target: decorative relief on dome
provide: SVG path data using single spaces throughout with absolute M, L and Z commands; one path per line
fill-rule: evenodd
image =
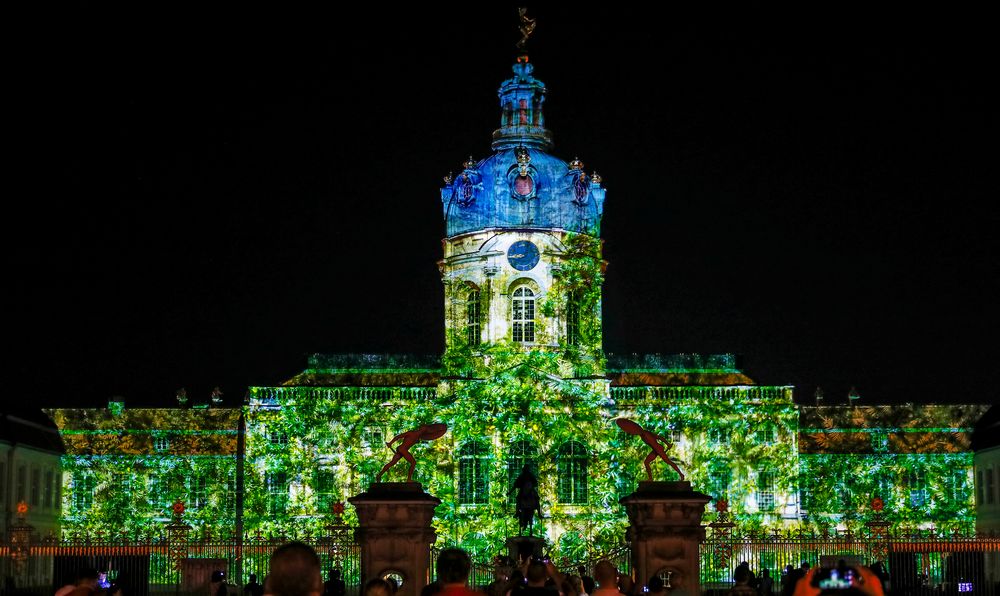
M 476 191 L 482 187 L 477 173 L 465 171 L 459 176 L 454 186 L 454 198 L 458 205 L 462 207 L 468 207 L 474 204 L 476 199 Z
M 529 151 L 524 146 L 520 146 L 515 149 L 515 154 L 517 162 L 518 171 L 521 176 L 527 176 L 531 160 Z

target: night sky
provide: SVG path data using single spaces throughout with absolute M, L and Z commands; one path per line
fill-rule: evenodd
M 228 404 L 239 403 L 247 386 L 280 382 L 302 369 L 311 352 L 442 352 L 443 294 L 435 262 L 441 257 L 440 179 L 470 156 L 485 157 L 500 116 L 495 92 L 515 59 L 516 13 L 513 7 L 451 9 L 424 5 L 392 10 L 375 5 L 350 14 L 248 13 L 244 6 L 168 14 L 82 6 L 20 24 L 8 73 L 9 183 L 6 198 L 6 407 L 100 405 L 119 395 L 130 405 L 171 405 L 177 387 L 199 400 L 220 384 Z M 916 25 L 847 15 L 707 15 L 699 20 L 629 11 L 604 14 L 542 6 L 531 10 L 540 22 L 529 49 L 536 76 L 547 84 L 546 118 L 561 159 L 579 158 L 602 175 L 608 192 L 603 231 L 608 268 L 604 292 L 605 350 L 612 352 L 735 352 L 758 383 L 795 385 L 797 401 L 808 404 L 817 385 L 836 403 L 855 385 L 865 402 L 996 402 L 998 249 L 996 48 L 983 16 L 952 25 L 932 14 Z

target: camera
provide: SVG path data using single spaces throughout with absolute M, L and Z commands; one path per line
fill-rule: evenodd
M 816 571 L 812 579 L 811 585 L 822 590 L 846 590 L 855 586 L 856 579 L 859 575 L 858 571 L 851 567 L 838 567 L 834 568 L 823 568 Z

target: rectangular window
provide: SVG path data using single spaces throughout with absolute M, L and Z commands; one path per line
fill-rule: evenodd
M 284 513 L 289 500 L 289 485 L 286 472 L 272 472 L 265 475 L 265 483 L 268 495 L 268 511 L 271 515 L 276 514 Z
M 773 426 L 769 425 L 765 425 L 756 431 L 757 442 L 761 445 L 769 446 L 775 444 L 775 430 Z
M 979 470 L 977 473 L 977 480 L 976 484 L 977 494 L 977 505 L 985 505 L 984 492 L 984 477 L 983 470 Z
M 799 492 L 800 508 L 802 512 L 809 512 L 815 510 L 815 502 L 816 502 L 814 490 L 811 485 L 807 485 L 801 488 Z
M 967 502 L 970 493 L 969 486 L 969 472 L 965 469 L 959 469 L 953 471 L 948 478 L 948 487 L 947 485 L 948 496 L 954 504 L 961 505 Z
M 331 514 L 332 505 L 337 502 L 336 494 L 336 478 L 334 470 L 326 469 L 320 469 L 316 471 L 315 480 L 316 508 L 317 513 L 322 514 Z
M 46 470 L 43 488 L 43 507 L 50 510 L 54 504 L 55 475 L 52 470 Z
M 488 462 L 483 458 L 475 456 L 459 458 L 459 479 L 458 502 L 462 504 L 479 504 L 486 503 L 488 498 L 487 471 L 484 465 Z
M 993 469 L 985 469 L 985 482 L 986 504 L 993 504 L 995 499 L 994 482 L 994 473 Z
M 472 347 L 480 345 L 481 339 L 481 293 L 477 290 L 470 290 L 467 297 L 466 308 L 466 340 L 468 345 Z
M 77 512 L 87 512 L 93 505 L 94 492 L 96 485 L 95 479 L 90 474 L 82 473 L 78 473 L 73 476 L 73 487 L 72 499 L 73 509 Z
M 875 431 L 870 434 L 871 446 L 874 453 L 887 453 L 889 449 L 889 437 L 887 432 Z
M 170 445 L 170 440 L 169 435 L 165 434 L 156 434 L 153 439 L 153 443 L 154 451 L 158 453 L 164 453 L 169 451 Z
M 208 505 L 208 477 L 204 474 L 195 474 L 190 477 L 188 483 L 188 504 L 191 509 L 202 509 Z
M 361 439 L 363 447 L 374 450 L 380 450 L 385 447 L 385 434 L 383 428 L 379 426 L 366 426 L 363 430 Z
M 909 473 L 908 478 L 908 484 L 910 499 L 910 505 L 913 507 L 922 507 L 926 505 L 927 499 L 926 474 L 921 470 L 917 470 Z
M 153 514 L 157 516 L 161 515 L 165 512 L 167 504 L 167 491 L 165 482 L 153 471 L 147 479 L 147 491 L 148 503 Z
M 727 429 L 717 428 L 710 429 L 708 434 L 710 446 L 724 446 L 729 444 L 729 433 Z
M 15 498 L 15 504 L 27 500 L 27 467 L 22 464 L 17 467 L 16 489 Z
M 573 346 L 579 345 L 580 341 L 580 331 L 579 327 L 580 321 L 580 307 L 579 309 L 580 296 L 579 292 L 573 292 L 568 296 L 567 307 L 567 344 Z
M 872 497 L 877 497 L 882 499 L 886 509 L 891 509 L 895 502 L 895 498 L 893 480 L 893 476 L 888 472 L 883 470 L 877 474 L 874 485 L 874 493 Z
M 223 495 L 223 506 L 224 510 L 227 515 L 235 515 L 236 510 L 237 492 L 237 481 L 235 477 L 229 476 L 225 482 L 225 491 Z
M 41 470 L 37 468 L 33 468 L 31 471 L 30 500 L 30 505 L 33 507 L 38 507 L 41 503 Z
M 589 452 L 582 444 L 575 442 L 568 442 L 561 447 L 557 456 L 557 497 L 560 503 L 575 504 L 586 504 L 588 500 L 588 464 Z
M 729 499 L 729 492 L 732 481 L 732 471 L 727 465 L 715 465 L 709 470 L 708 485 L 709 494 L 716 499 Z
M 757 499 L 758 511 L 765 512 L 773 510 L 775 506 L 775 474 L 770 471 L 763 471 L 758 474 L 757 482 L 758 488 Z
M 512 299 L 512 338 L 514 342 L 529 343 L 535 341 L 534 327 L 535 311 L 535 301 L 533 292 L 524 286 L 514 291 Z

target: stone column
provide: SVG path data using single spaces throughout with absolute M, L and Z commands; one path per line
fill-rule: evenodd
M 705 531 L 701 523 L 706 504 L 711 500 L 710 496 L 692 490 L 689 482 L 640 482 L 638 490 L 620 501 L 626 508 L 630 523 L 627 535 L 631 545 L 632 562 L 637 584 L 645 586 L 653 575 L 664 575 L 673 589 L 680 589 L 687 594 L 700 594 L 699 545 L 705 540 Z
M 403 483 L 373 483 L 366 492 L 348 499 L 355 507 L 358 515 L 359 525 L 355 535 L 361 549 L 361 572 L 363 582 L 392 573 L 401 576 L 403 581 L 397 596 L 417 596 L 427 583 L 430 560 L 430 547 L 437 537 L 431 525 L 435 507 L 440 504 L 440 500 L 424 492 L 420 482 Z

